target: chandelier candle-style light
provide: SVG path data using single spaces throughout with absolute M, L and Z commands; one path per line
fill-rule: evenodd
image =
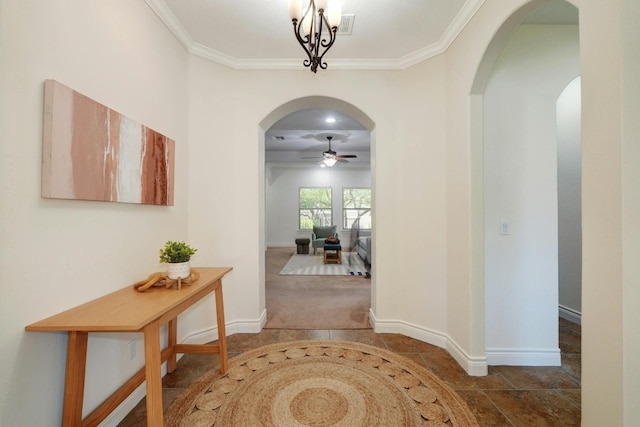
M 310 68 L 312 72 L 316 73 L 318 66 L 322 69 L 327 69 L 327 63 L 322 61 L 323 57 L 335 42 L 337 28 L 340 23 L 342 17 L 342 13 L 340 0 L 309 0 L 307 9 L 302 9 L 302 2 L 306 2 L 306 0 L 289 0 L 289 13 L 292 20 L 294 31 L 296 38 L 307 54 L 308 58 L 304 60 L 303 65 Z

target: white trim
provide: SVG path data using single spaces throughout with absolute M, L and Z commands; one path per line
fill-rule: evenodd
M 116 427 L 135 407 L 146 395 L 146 382 L 144 382 L 133 392 L 99 424 L 99 427 Z M 267 322 L 267 314 L 265 309 L 258 319 L 242 320 L 235 321 L 225 324 L 227 336 L 239 333 L 259 333 Z M 216 325 L 215 327 L 206 328 L 187 335 L 180 344 L 204 344 L 218 340 L 218 329 Z M 166 362 L 161 365 L 161 376 L 164 377 L 167 372 Z M 177 357 L 178 361 L 183 355 L 178 353 Z
M 300 238 L 309 238 L 308 236 L 306 237 L 294 237 L 293 239 L 294 243 L 288 242 L 267 242 L 267 247 L 269 248 L 273 247 L 284 248 L 291 248 L 294 252 L 297 250 L 297 246 L 295 243 L 295 239 Z
M 180 43 L 184 46 L 187 51 L 190 51 L 190 46 L 194 45 L 194 41 L 189 33 L 167 5 L 164 0 L 146 0 L 146 2 L 163 23 Z
M 447 345 L 446 349 L 457 362 L 464 368 L 468 375 L 473 376 L 488 376 L 488 362 L 486 356 L 471 356 L 464 351 L 454 340 L 449 337 L 447 339 Z
M 492 366 L 497 365 L 522 366 L 561 366 L 561 354 L 560 349 L 529 349 L 525 348 L 519 349 L 491 349 L 487 348 L 486 352 L 488 364 Z
M 376 319 L 374 312 L 370 308 L 370 319 L 375 333 L 398 333 L 442 348 L 446 348 L 447 339 L 445 335 L 439 332 L 431 330 L 399 320 L 384 320 Z
M 132 393 L 112 412 L 99 424 L 99 427 L 116 427 L 135 407 L 146 395 L 146 382 L 144 382 Z M 166 363 L 162 365 L 162 376 L 166 375 Z
M 442 47 L 443 52 L 447 50 L 481 7 L 485 0 L 477 0 L 473 1 L 466 1 L 462 8 L 450 24 L 439 42 Z
M 451 355 L 470 376 L 484 376 L 488 374 L 488 366 L 497 365 L 528 366 L 561 366 L 561 353 L 559 348 L 549 349 L 487 349 L 484 356 L 472 356 L 466 353 L 458 343 L 446 334 L 428 329 L 399 320 L 385 320 L 377 319 L 374 313 L 370 309 L 370 319 L 376 333 L 399 333 L 439 347 L 448 351 Z
M 569 321 L 576 324 L 581 325 L 581 312 L 575 310 L 565 306 L 559 304 L 559 317 Z
M 189 33 L 173 13 L 164 0 L 145 0 L 146 2 L 167 28 L 185 48 L 189 53 L 238 70 L 301 70 L 302 58 L 288 59 L 241 59 L 233 57 L 195 42 Z M 486 0 L 467 0 L 462 8 L 450 24 L 439 41 L 402 57 L 395 59 L 331 59 L 331 68 L 338 70 L 402 70 L 443 53 L 453 42 Z
M 242 319 L 231 322 L 226 324 L 227 336 L 233 335 L 239 333 L 252 333 L 256 334 L 261 332 L 267 322 L 267 312 L 265 308 L 258 319 Z M 209 341 L 217 340 L 217 329 L 214 335 L 214 339 Z
M 473 357 L 464 352 L 460 346 L 453 340 L 445 334 L 399 320 L 386 320 L 376 319 L 374 312 L 370 309 L 370 321 L 376 333 L 398 333 L 436 346 L 447 350 L 451 355 L 470 376 L 486 376 L 488 372 L 488 367 L 486 357 Z

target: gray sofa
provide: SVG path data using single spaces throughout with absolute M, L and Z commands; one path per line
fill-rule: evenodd
M 362 222 L 370 227 L 371 222 L 370 215 L 370 211 L 367 211 L 354 221 L 351 228 L 351 250 L 356 252 L 360 258 L 364 261 L 367 267 L 371 267 L 372 258 L 371 253 L 372 243 L 371 245 L 372 233 L 369 228 L 365 229 L 360 229 L 360 222 Z
M 363 260 L 367 265 L 371 265 L 371 231 L 359 231 L 358 236 L 355 242 L 356 244 L 356 251 Z

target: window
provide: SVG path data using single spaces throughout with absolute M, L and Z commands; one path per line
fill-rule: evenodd
M 371 230 L 371 217 L 370 213 L 371 209 L 371 192 L 370 188 L 343 188 L 343 230 L 351 229 L 357 219 L 358 220 L 360 229 Z
M 299 229 L 306 229 L 311 230 L 313 225 L 324 226 L 328 226 L 332 225 L 332 189 L 329 187 L 325 188 L 299 188 Z

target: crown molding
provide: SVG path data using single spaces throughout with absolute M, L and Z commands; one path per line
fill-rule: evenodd
M 442 52 L 446 51 L 478 11 L 486 0 L 468 0 L 447 28 L 438 44 L 442 47 Z
M 402 57 L 394 61 L 394 69 L 404 69 L 441 54 L 445 52 L 455 40 L 482 5 L 485 0 L 468 0 L 461 9 L 449 25 L 438 42 L 418 50 Z
M 180 43 L 184 46 L 187 51 L 190 51 L 191 46 L 195 43 L 190 34 L 166 4 L 164 0 L 145 0 L 148 5 L 160 19 L 163 23 Z
M 166 4 L 164 0 L 144 0 L 174 36 L 189 53 L 231 68 L 239 70 L 301 70 L 302 58 L 288 59 L 257 59 L 253 60 L 239 59 L 207 47 L 194 41 L 192 37 Z M 467 0 L 462 8 L 447 28 L 438 42 L 396 59 L 331 59 L 331 66 L 332 70 L 402 70 L 445 52 L 480 8 L 485 0 Z

